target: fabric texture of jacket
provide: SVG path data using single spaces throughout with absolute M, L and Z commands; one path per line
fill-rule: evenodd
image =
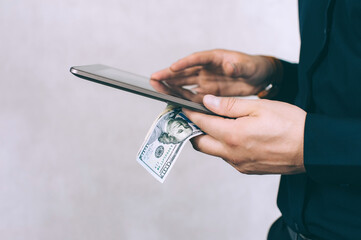
M 282 213 L 284 220 L 294 231 L 312 236 L 316 239 L 361 239 L 361 0 L 299 0 L 299 11 L 301 46 L 299 64 L 294 64 L 283 61 L 284 77 L 280 92 L 276 99 L 292 103 L 304 109 L 307 113 L 304 136 L 304 160 L 306 173 L 302 174 L 282 176 L 278 196 L 278 206 Z

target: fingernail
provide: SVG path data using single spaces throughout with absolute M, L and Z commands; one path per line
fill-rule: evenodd
M 220 99 L 221 101 L 220 97 L 218 97 L 211 95 L 205 95 L 203 99 L 203 102 L 207 105 L 211 106 L 215 108 L 218 108 L 220 104 Z

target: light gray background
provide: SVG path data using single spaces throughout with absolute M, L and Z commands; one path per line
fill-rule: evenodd
M 279 180 L 279 176 L 248 176 L 239 173 L 223 161 L 194 151 L 189 143 L 185 148 L 165 183 L 161 185 L 136 162 L 135 156 L 151 124 L 165 104 L 79 79 L 69 73 L 70 66 L 97 63 L 106 64 L 147 76 L 155 71 L 166 67 L 178 59 L 195 51 L 217 48 L 233 49 L 250 53 L 273 55 L 297 62 L 299 46 L 296 0 L 261 0 L 257 1 L 235 0 L 220 1 L 200 0 L 169 1 L 89 0 L 34 0 L 30 1 L 0 0 L 0 239 L 54 240 L 61 239 L 258 239 L 265 239 L 270 224 L 280 214 L 276 206 L 276 194 Z

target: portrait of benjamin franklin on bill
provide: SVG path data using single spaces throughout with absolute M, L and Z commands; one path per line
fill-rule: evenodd
M 193 130 L 187 121 L 178 115 L 181 110 L 175 110 L 177 111 L 170 112 L 166 114 L 160 119 L 151 136 L 149 140 L 149 143 L 153 142 L 157 140 L 161 143 L 166 144 L 176 144 L 180 143 L 186 139 L 192 134 Z

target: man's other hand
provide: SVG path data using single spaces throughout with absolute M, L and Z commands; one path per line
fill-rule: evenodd
M 207 94 L 219 96 L 243 96 L 254 95 L 260 92 L 268 85 L 275 74 L 276 70 L 269 58 L 262 56 L 250 55 L 239 52 L 218 49 L 208 51 L 198 52 L 181 59 L 168 68 L 152 74 L 150 82 L 156 90 L 167 94 L 177 95 L 195 102 L 202 102 L 203 97 Z M 191 89 L 183 87 L 186 86 L 191 86 Z

